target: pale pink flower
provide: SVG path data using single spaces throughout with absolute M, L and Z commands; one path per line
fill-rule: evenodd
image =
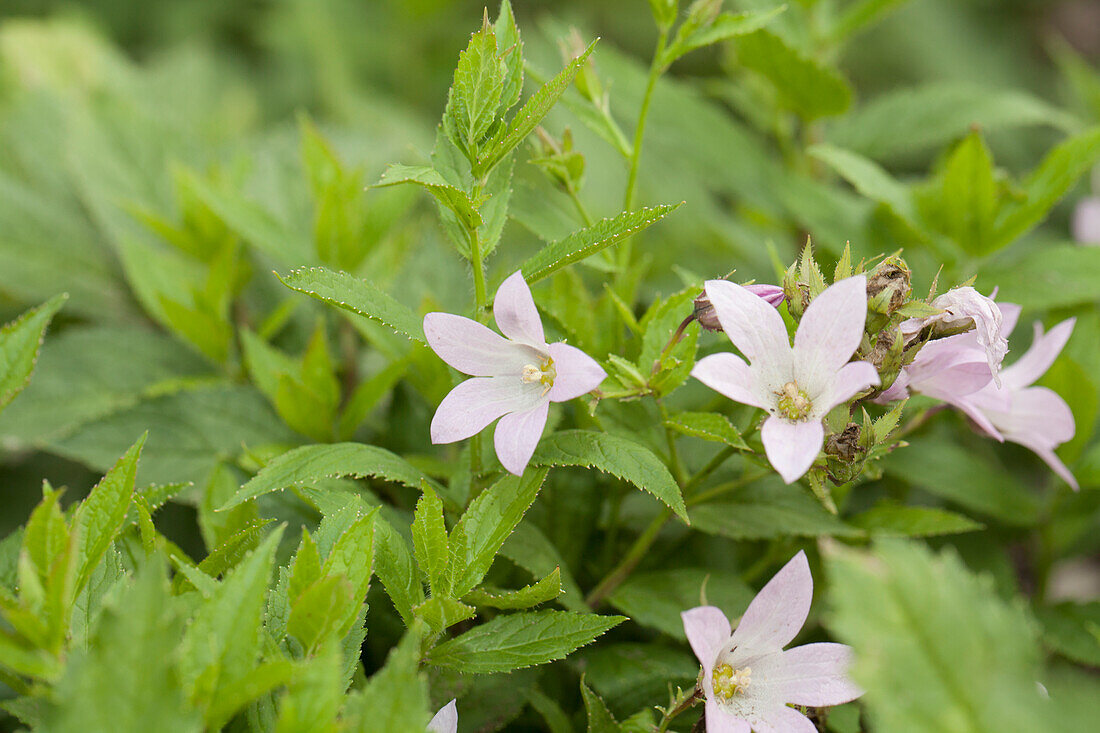
M 548 416 L 549 403 L 571 400 L 595 389 L 607 375 L 596 361 L 578 349 L 562 342 L 547 345 L 540 318 L 529 289 L 521 273 L 517 271 L 503 282 L 497 292 L 493 305 L 494 319 L 506 339 L 480 323 L 457 315 L 436 312 L 425 315 L 423 326 L 428 343 L 438 356 L 455 369 L 475 377 L 458 384 L 441 402 L 433 418 L 430 429 L 432 442 L 436 444 L 456 442 L 471 437 L 499 418 L 494 435 L 496 453 L 502 465 L 512 474 L 522 474 L 540 438 Z
M 900 328 L 907 341 L 929 325 L 941 325 L 946 329 L 964 328 L 971 324 L 977 343 L 984 349 L 994 382 L 998 382 L 1001 364 L 1008 349 L 1006 336 L 1002 331 L 1002 314 L 996 303 L 989 297 L 982 295 L 972 287 L 967 286 L 952 289 L 934 299 L 930 304 L 944 312 L 924 318 L 912 318 L 901 323 Z
M 778 307 L 784 301 L 785 297 L 784 291 L 782 287 L 775 285 L 760 283 L 755 283 L 743 286 L 747 290 L 761 298 L 774 307 Z
M 691 375 L 730 399 L 771 412 L 760 433 L 768 459 L 787 484 L 794 482 L 810 468 L 824 443 L 823 417 L 835 406 L 846 402 L 865 388 L 880 383 L 875 367 L 866 362 L 848 362 L 861 342 L 866 316 L 866 284 L 863 275 L 836 282 L 812 301 L 801 319 L 792 347 L 781 315 L 774 307 L 745 288 L 723 280 L 707 281 L 705 291 L 726 334 L 752 365 L 731 353 L 714 354 L 697 362 Z
M 1094 245 L 1100 245 L 1100 197 L 1093 196 L 1085 198 L 1078 203 L 1075 209 L 1072 221 L 1072 234 L 1074 239 L 1081 244 Z
M 722 328 L 712 305 L 704 292 L 695 298 L 693 302 L 694 308 L 692 317 L 706 330 L 721 332 Z M 742 287 L 759 297 L 772 306 L 778 308 L 786 298 L 782 287 L 766 284 L 750 284 Z
M 431 733 L 457 733 L 457 715 L 456 700 L 453 699 L 439 710 L 428 724 L 427 729 Z
M 808 617 L 813 591 L 813 582 L 805 552 L 800 552 L 785 565 L 753 599 L 733 632 L 725 613 L 713 606 L 697 607 L 681 614 L 687 638 L 702 667 L 701 685 L 705 696 L 706 731 L 717 733 L 817 733 L 815 724 L 788 704 L 816 707 L 843 704 L 863 695 L 863 691 L 846 676 L 853 655 L 849 646 L 835 643 L 815 643 L 782 650 L 796 636 Z

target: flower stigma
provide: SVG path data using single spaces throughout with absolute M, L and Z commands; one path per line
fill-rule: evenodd
M 790 381 L 783 385 L 782 390 L 774 392 L 779 398 L 777 405 L 779 412 L 785 417 L 793 421 L 802 420 L 806 418 L 812 408 L 813 404 L 805 392 L 800 389 L 795 381 Z
M 521 378 L 522 382 L 526 384 L 540 383 L 544 385 L 543 395 L 547 394 L 551 388 L 557 375 L 553 360 L 548 356 L 543 360 L 541 360 L 541 365 L 531 364 L 526 364 L 523 368 Z
M 751 668 L 747 666 L 736 670 L 728 664 L 722 664 L 715 667 L 712 674 L 712 680 L 715 696 L 727 701 L 737 694 L 743 694 L 750 682 Z

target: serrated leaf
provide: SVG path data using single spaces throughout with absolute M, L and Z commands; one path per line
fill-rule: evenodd
M 426 189 L 442 205 L 453 212 L 466 230 L 475 230 L 483 224 L 482 217 L 478 210 L 478 203 L 471 200 L 467 193 L 452 185 L 435 169 L 424 166 L 411 166 L 399 164 L 390 164 L 383 173 L 375 187 L 383 187 L 409 183 L 418 185 Z
M 336 730 L 335 719 L 344 701 L 345 686 L 341 677 L 343 662 L 338 644 L 327 644 L 301 665 L 300 672 L 290 683 L 287 691 L 279 701 L 279 714 L 274 733 L 332 733 Z
M 601 616 L 560 611 L 538 611 L 502 615 L 463 634 L 437 646 L 428 653 L 427 660 L 432 665 L 460 670 L 466 674 L 487 674 L 510 671 L 561 659 L 581 646 L 589 643 L 624 620 L 622 616 Z
M 47 483 L 44 487 L 44 497 L 32 512 L 23 532 L 22 551 L 26 553 L 43 578 L 48 574 L 55 560 L 62 552 L 69 539 L 69 529 L 59 507 L 59 502 L 63 491 L 50 488 Z
M 562 71 L 542 86 L 522 105 L 503 132 L 494 138 L 487 150 L 478 157 L 476 167 L 481 175 L 490 170 L 521 143 L 538 125 L 573 81 L 596 45 L 594 40 L 581 55 L 571 60 Z
M 785 104 L 804 119 L 808 120 L 844 113 L 851 104 L 853 93 L 849 83 L 836 71 L 821 64 L 788 45 L 783 39 L 767 30 L 761 29 L 741 37 L 737 45 L 737 58 L 742 65 L 765 76 L 776 88 Z
M 460 53 L 444 113 L 444 127 L 453 141 L 473 159 L 478 150 L 478 145 L 496 118 L 503 92 L 504 70 L 498 54 L 495 30 L 486 19 L 482 29 L 472 34 L 468 47 Z
M 356 443 L 336 443 L 301 446 L 273 459 L 237 492 L 219 511 L 227 510 L 244 502 L 271 492 L 314 483 L 322 479 L 346 476 L 361 478 L 374 477 L 418 488 L 425 482 L 440 492 L 445 490 L 398 455 L 379 447 Z
M 472 618 L 476 613 L 476 609 L 466 604 L 449 597 L 441 596 L 434 596 L 419 604 L 414 610 L 416 617 L 422 619 L 435 632 L 441 632 L 462 621 Z
M 679 487 L 662 461 L 648 449 L 641 445 L 612 434 L 581 430 L 569 430 L 555 433 L 543 440 L 532 458 L 533 465 L 556 466 L 578 466 L 593 467 L 627 481 L 655 496 L 688 524 L 687 514 Z
M 500 554 L 506 557 L 520 567 L 531 573 L 533 577 L 540 578 L 556 570 L 560 572 L 563 592 L 559 602 L 569 610 L 579 612 L 586 612 L 590 611 L 577 584 L 557 549 L 536 526 L 529 522 L 520 524 L 501 548 Z
M 426 343 L 423 333 L 422 321 L 415 313 L 370 282 L 345 273 L 318 267 L 295 270 L 286 275 L 277 275 L 280 281 L 290 289 L 300 292 L 337 307 L 377 321 L 416 342 Z
M 371 733 L 376 730 L 396 733 L 424 733 L 429 721 L 427 689 L 423 675 L 419 672 L 420 646 L 421 641 L 418 633 L 410 630 L 390 652 L 383 668 L 373 675 L 362 689 L 349 695 L 343 716 L 347 723 L 347 729 L 359 733 Z
M 340 638 L 346 633 L 349 612 L 352 618 L 358 613 L 356 588 L 344 575 L 330 574 L 317 580 L 293 599 L 286 630 L 300 642 L 307 653 L 311 653 L 323 643 Z
M 53 317 L 67 299 L 68 295 L 58 295 L 37 308 L 28 311 L 15 320 L 5 325 L 0 330 L 0 412 L 22 391 L 29 381 L 36 362 L 46 329 Z
M 75 587 L 77 591 L 83 588 L 95 567 L 102 558 L 122 527 L 133 495 L 138 460 L 148 435 L 142 435 L 92 490 L 88 497 L 82 502 L 73 519 L 72 530 L 78 541 L 78 565 Z
M 583 675 L 580 682 L 580 688 L 587 718 L 587 733 L 620 733 L 621 728 L 601 698 L 589 688 Z
M 675 38 L 662 54 L 660 63 L 664 67 L 669 66 L 681 57 L 694 50 L 751 33 L 767 25 L 777 16 L 786 10 L 785 4 L 765 11 L 753 11 L 735 14 L 726 12 L 721 14 L 711 23 L 702 27 L 694 27 L 685 34 L 686 23 L 680 27 Z
M 562 587 L 559 567 L 554 571 L 534 584 L 515 591 L 499 591 L 494 589 L 478 588 L 464 595 L 464 601 L 479 607 L 488 607 L 506 610 L 514 610 L 530 608 L 534 606 L 557 598 L 562 592 Z
M 863 535 L 862 530 L 849 525 L 824 509 L 818 501 L 796 486 L 767 486 L 743 491 L 731 499 L 694 506 L 690 513 L 693 526 L 700 531 L 739 540 L 768 539 L 786 536 L 836 536 L 847 537 Z
M 288 581 L 288 595 L 291 600 L 298 598 L 303 591 L 322 577 L 322 561 L 316 544 L 307 529 L 303 528 L 299 546 L 290 566 Z
M 418 565 L 428 578 L 432 596 L 443 596 L 448 594 L 450 589 L 450 580 L 449 565 L 450 560 L 449 541 L 443 515 L 443 504 L 437 495 L 429 488 L 425 487 L 416 507 L 412 528 L 412 535 L 414 550 Z
M 985 528 L 981 524 L 963 515 L 938 508 L 900 505 L 889 503 L 883 503 L 848 518 L 849 523 L 865 530 L 872 536 L 899 537 L 927 537 L 976 531 Z
M 683 412 L 675 415 L 664 424 L 684 434 L 714 442 L 719 442 L 745 451 L 749 448 L 739 433 L 726 416 L 716 413 Z
M 287 684 L 297 674 L 297 667 L 288 659 L 275 659 L 264 662 L 249 672 L 246 676 L 219 689 L 206 714 L 209 730 L 221 730 L 233 717 L 236 712 L 270 692 Z
M 611 219 L 604 219 L 590 227 L 578 231 L 561 240 L 545 246 L 523 264 L 521 268 L 528 283 L 533 283 L 568 265 L 578 262 L 652 225 L 681 205 L 677 204 L 646 208 L 633 212 L 624 212 Z
M 980 733 L 1010 730 L 1043 730 L 1049 711 L 1038 691 L 1039 656 L 1034 624 L 1018 602 L 1010 605 L 999 598 L 990 581 L 974 577 L 950 549 L 937 556 L 921 545 L 898 541 L 879 542 L 871 554 L 837 550 L 826 556 L 830 599 L 834 612 L 830 625 L 839 638 L 854 648 L 853 679 L 868 689 L 863 699 L 877 728 L 902 733 L 935 730 L 953 730 Z
M 354 597 L 361 601 L 365 600 L 373 571 L 374 545 L 374 523 L 379 509 L 375 508 L 355 521 L 334 543 L 325 560 L 322 570 L 323 576 L 344 575 L 351 584 Z
M 411 626 L 413 621 L 413 608 L 424 601 L 424 592 L 417 567 L 409 550 L 405 539 L 380 516 L 375 522 L 375 552 L 376 572 L 392 602 L 407 627 Z
M 481 492 L 469 506 L 452 530 L 449 538 L 451 578 L 450 591 L 455 597 L 462 597 L 479 583 L 488 572 L 499 550 L 534 501 L 549 469 L 524 471 L 523 476 L 507 476 Z
M 509 0 L 502 0 L 494 27 L 497 40 L 497 49 L 506 69 L 501 96 L 501 109 L 505 112 L 513 107 L 518 101 L 522 91 L 524 75 L 523 43 Z

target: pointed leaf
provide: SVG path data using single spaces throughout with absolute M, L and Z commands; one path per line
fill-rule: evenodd
M 25 313 L 14 321 L 0 328 L 0 411 L 18 395 L 29 381 L 34 368 L 46 329 L 53 316 L 67 300 L 68 295 L 58 295 L 40 306 Z
M 416 506 L 412 528 L 412 535 L 414 550 L 418 565 L 428 578 L 432 596 L 444 596 L 450 592 L 449 557 L 449 542 L 444 520 L 442 503 L 436 494 L 426 486 Z

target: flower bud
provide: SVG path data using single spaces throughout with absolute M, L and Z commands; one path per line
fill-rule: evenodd
M 861 425 L 851 422 L 839 433 L 834 433 L 827 438 L 824 449 L 826 454 L 834 456 L 842 461 L 850 463 L 858 458 L 863 450 L 860 444 L 861 432 Z
M 890 315 L 903 306 L 909 298 L 911 291 L 911 272 L 901 258 L 892 256 L 887 258 L 868 274 L 867 284 L 868 308 L 873 312 L 885 315 Z
M 880 389 L 886 390 L 895 380 L 898 374 L 904 365 L 905 355 L 905 340 L 900 331 L 896 328 L 880 332 L 871 351 L 867 356 L 867 360 L 875 367 L 881 377 Z
M 694 310 L 692 316 L 704 329 L 714 331 L 723 331 L 722 327 L 718 320 L 715 309 L 703 291 L 693 301 Z M 782 288 L 774 285 L 754 283 L 742 286 L 769 304 L 777 308 L 784 301 L 784 293 Z

